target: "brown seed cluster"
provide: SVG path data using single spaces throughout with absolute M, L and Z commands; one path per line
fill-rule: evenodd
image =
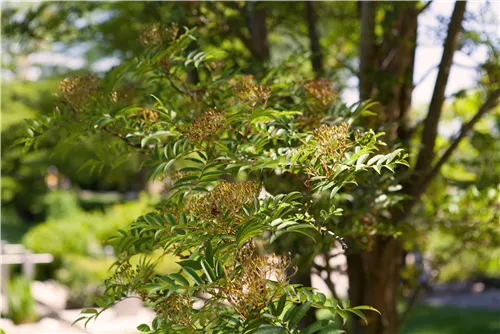
M 204 141 L 204 140 L 213 138 L 217 133 L 219 131 L 226 128 L 226 116 L 223 112 L 218 112 L 212 109 L 208 109 L 200 118 L 196 119 L 193 123 L 189 125 L 185 132 L 185 134 L 190 141 L 197 143 Z
M 306 96 L 315 100 L 322 106 L 325 107 L 329 105 L 337 97 L 337 93 L 334 90 L 330 81 L 326 79 L 314 79 L 316 80 L 307 81 L 304 85 Z
M 297 122 L 299 126 L 303 129 L 307 131 L 308 130 L 316 129 L 321 126 L 320 125 L 322 120 L 325 115 L 321 113 L 317 112 L 316 113 L 308 114 L 301 117 L 297 119 Z
M 191 313 L 194 301 L 188 294 L 173 293 L 169 296 L 163 296 L 149 299 L 155 299 L 153 308 L 156 314 L 160 315 L 164 318 L 169 322 L 178 324 L 181 323 L 188 326 L 191 324 L 190 313 Z
M 275 255 L 260 255 L 254 254 L 252 248 L 243 248 L 238 251 L 237 258 L 239 262 L 239 268 L 226 268 L 226 272 L 238 272 L 238 275 L 228 279 L 228 284 L 224 287 L 222 291 L 229 302 L 240 314 L 246 317 L 252 312 L 261 310 L 269 302 L 272 297 L 272 292 L 267 285 L 267 281 L 271 280 L 276 282 L 281 286 L 287 284 L 289 277 L 286 272 L 290 266 L 290 262 L 287 257 Z
M 189 210 L 194 214 L 197 219 L 206 221 L 217 229 L 221 229 L 226 233 L 233 233 L 240 221 L 238 214 L 242 209 L 243 205 L 250 203 L 260 190 L 260 185 L 256 182 L 239 182 L 235 183 L 223 181 L 208 194 L 204 196 L 196 198 L 192 203 Z
M 319 154 L 325 156 L 335 158 L 340 154 L 342 154 L 349 145 L 349 132 L 347 123 L 343 123 L 338 126 L 332 125 L 334 126 L 323 125 L 319 128 L 314 131 L 314 137 L 317 142 L 317 147 Z
M 255 107 L 258 103 L 263 105 L 267 104 L 267 102 L 271 94 L 271 87 L 254 84 L 252 75 L 249 75 L 242 78 L 242 80 L 238 82 L 232 91 L 239 99 L 247 103 L 252 107 Z
M 155 123 L 158 118 L 158 113 L 146 107 L 143 107 L 136 115 L 138 124 L 139 123 L 147 124 L 151 124 Z
M 159 47 L 160 48 L 164 47 L 177 38 L 179 30 L 178 25 L 174 23 L 170 25 L 158 24 L 154 24 L 150 25 L 145 29 L 142 32 L 139 38 L 140 43 L 147 48 Z
M 98 91 L 99 83 L 99 79 L 93 74 L 85 76 L 78 76 L 67 78 L 58 83 L 58 90 L 62 93 L 62 97 L 74 107 L 77 108 L 81 107 L 88 99 Z

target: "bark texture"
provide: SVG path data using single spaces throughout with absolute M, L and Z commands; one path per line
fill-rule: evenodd
M 250 2 L 246 4 L 247 14 L 247 27 L 250 34 L 250 39 L 249 48 L 256 61 L 265 61 L 269 59 L 270 55 L 270 51 L 268 39 L 267 24 L 266 26 L 267 11 L 262 5 L 262 3 L 256 2 Z
M 411 104 L 411 97 L 414 86 L 413 81 L 413 71 L 416 45 L 417 21 L 419 10 L 416 2 L 394 3 L 386 11 L 381 25 L 383 32 L 381 44 L 376 45 L 374 31 L 376 12 L 374 5 L 365 2 L 361 5 L 360 78 L 360 98 L 372 98 L 382 103 L 377 117 L 368 126 L 385 130 L 388 144 L 396 142 L 408 143 L 412 133 L 408 123 L 408 116 Z M 398 334 L 398 323 L 396 306 L 403 253 L 402 240 L 387 237 L 377 236 L 371 249 L 351 254 L 347 257 L 351 299 L 353 304 L 371 305 L 378 309 L 383 315 L 370 314 L 369 323 L 366 327 L 362 322 L 355 320 L 352 326 L 352 333 L 377 334 Z M 432 166 L 437 129 L 445 96 L 445 91 L 454 54 L 457 48 L 466 4 L 461 1 L 457 1 L 449 24 L 439 71 L 428 114 L 425 120 L 421 146 L 416 167 L 411 171 L 411 182 L 404 183 L 404 192 L 410 195 L 418 195 L 403 204 L 403 209 L 393 207 L 392 214 L 393 223 L 397 224 L 405 219 L 423 191 L 437 173 L 429 174 Z M 477 114 L 486 112 L 482 108 Z
M 371 98 L 373 94 L 373 90 L 374 80 L 373 73 L 375 66 L 376 57 L 375 52 L 376 45 L 375 40 L 375 22 L 377 3 L 374 1 L 364 1 L 358 3 L 359 5 L 361 24 L 361 36 L 359 48 L 360 60 L 359 83 L 360 99 L 365 100 Z
M 383 130 L 387 133 L 385 140 L 390 143 L 409 138 L 410 132 L 408 124 L 413 88 L 413 71 L 415 55 L 418 11 L 416 2 L 395 3 L 385 12 L 385 16 L 381 24 L 383 28 L 383 40 L 378 46 L 375 40 L 375 19 L 377 10 L 373 3 L 363 2 L 361 6 L 360 76 L 360 98 L 365 99 L 373 99 L 380 102 L 377 116 L 367 120 L 366 126 Z M 368 325 L 354 317 L 351 322 L 351 334 L 394 334 L 398 332 L 397 310 L 398 290 L 403 249 L 401 239 L 379 236 L 374 239 L 372 248 L 368 250 L 360 250 L 347 256 L 350 289 L 349 294 L 352 305 L 369 305 L 378 309 L 383 314 L 380 316 L 373 312 L 367 313 Z
M 313 69 L 316 75 L 316 77 L 320 77 L 324 75 L 323 58 L 319 36 L 317 29 L 317 16 L 316 12 L 315 3 L 310 1 L 305 1 L 306 11 L 306 21 L 308 29 L 308 35 L 310 43 L 311 57 L 311 61 Z

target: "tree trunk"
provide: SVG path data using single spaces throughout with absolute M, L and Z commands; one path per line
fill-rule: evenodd
M 376 117 L 367 120 L 369 126 L 386 132 L 385 140 L 391 144 L 400 140 L 399 135 L 407 132 L 408 113 L 411 105 L 411 97 L 413 89 L 413 69 L 416 41 L 418 11 L 416 2 L 400 3 L 393 3 L 391 8 L 387 9 L 382 23 L 383 39 L 380 45 L 375 45 L 375 23 L 376 7 L 368 2 L 362 2 L 361 9 L 360 74 L 360 97 L 364 99 L 372 98 L 381 103 Z M 377 236 L 370 250 L 364 250 L 347 255 L 348 271 L 350 288 L 349 295 L 352 305 L 369 305 L 379 310 L 382 315 L 372 312 L 366 312 L 368 319 L 368 325 L 358 318 L 353 317 L 351 323 L 351 334 L 398 334 L 397 304 L 399 283 L 403 253 L 402 240 L 389 237 Z M 397 218 L 393 217 L 393 222 L 397 223 Z
M 360 55 L 359 86 L 360 100 L 365 100 L 373 97 L 374 75 L 375 70 L 376 54 L 375 28 L 376 6 L 376 1 L 365 1 L 360 2 L 361 32 L 359 51 Z
M 362 253 L 359 252 L 355 253 L 350 253 L 346 254 L 347 264 L 347 270 L 349 282 L 349 289 L 348 293 L 350 302 L 350 304 L 355 306 L 364 305 L 364 300 L 366 280 L 365 272 L 363 262 L 363 258 Z M 350 327 L 352 333 L 362 333 L 364 328 L 362 322 L 355 319 L 351 316 Z
M 353 317 L 351 324 L 351 334 L 394 334 L 398 333 L 397 309 L 398 292 L 398 288 L 401 266 L 401 260 L 402 244 L 400 239 L 378 237 L 374 243 L 372 250 L 356 254 L 351 254 L 347 256 L 349 283 L 350 286 L 349 291 L 350 300 L 352 305 L 367 305 L 372 306 L 381 312 L 381 316 L 374 312 L 367 312 L 368 325 L 361 321 Z
M 246 6 L 247 12 L 247 27 L 250 33 L 250 50 L 255 60 L 262 61 L 267 61 L 270 57 L 270 53 L 267 28 L 266 22 L 267 14 L 266 10 L 260 2 L 248 2 Z
M 317 30 L 317 17 L 315 7 L 315 3 L 311 1 L 305 1 L 306 11 L 306 21 L 308 29 L 308 34 L 310 43 L 311 57 L 311 63 L 314 71 L 317 77 L 321 77 L 324 73 L 323 62 L 323 56 L 321 51 L 321 47 Z

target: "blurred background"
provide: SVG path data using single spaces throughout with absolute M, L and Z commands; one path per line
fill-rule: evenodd
M 146 24 L 176 22 L 181 26 L 198 27 L 204 37 L 199 42 L 205 49 L 225 54 L 225 59 L 253 74 L 292 59 L 306 75 L 327 77 L 345 103 L 353 103 L 361 99 L 372 98 L 386 103 L 397 97 L 383 95 L 383 84 L 367 93 L 365 74 L 376 67 L 379 74 L 372 81 L 390 80 L 401 84 L 400 102 L 405 109 L 406 133 L 398 134 L 398 140 L 418 152 L 423 128 L 434 95 L 443 87 L 443 103 L 436 141 L 437 151 L 444 152 L 460 130 L 477 112 L 500 83 L 500 5 L 498 1 L 469 2 L 463 15 L 457 48 L 451 54 L 452 63 L 447 82 L 439 82 L 438 74 L 456 3 L 442 1 L 393 3 L 381 1 L 375 9 L 360 2 L 70 2 L 60 2 L 2 3 L 2 35 L 1 148 L 2 327 L 7 333 L 132 332 L 137 325 L 153 318 L 152 313 L 135 302 L 112 309 L 101 321 L 86 328 L 70 326 L 81 309 L 94 306 L 114 257 L 112 249 L 106 247 L 106 240 L 160 200 L 164 184 L 145 182 L 147 170 L 141 167 L 142 159 L 139 155 L 117 168 L 108 163 L 92 168 L 91 162 L 109 160 L 98 148 L 98 138 L 90 137 L 76 148 L 54 139 L 25 154 L 15 142 L 27 134 L 24 120 L 52 113 L 56 99 L 57 83 L 66 77 L 92 72 L 101 75 L 142 50 L 138 37 Z M 402 333 L 500 333 L 500 109 L 494 104 L 481 118 L 444 163 L 408 219 L 414 227 L 413 236 L 406 241 L 401 290 Z M 345 259 L 335 258 L 335 272 L 312 276 L 312 284 L 327 291 L 327 281 L 334 280 L 339 297 L 347 298 L 348 283 Z M 392 48 L 404 34 L 415 45 L 408 54 Z M 404 72 L 394 69 L 395 59 L 410 61 Z M 161 271 L 176 271 L 173 260 L 165 259 Z M 411 5 L 416 14 L 402 19 L 398 15 L 409 9 Z M 366 31 L 371 12 L 373 20 L 371 33 Z

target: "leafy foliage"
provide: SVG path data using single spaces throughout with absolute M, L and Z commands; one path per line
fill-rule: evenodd
M 305 81 L 287 73 L 286 68 L 277 67 L 258 81 L 252 77 L 240 74 L 238 69 L 225 67 L 223 60 L 203 51 L 193 51 L 194 31 L 176 27 L 150 26 L 142 36 L 145 53 L 115 68 L 102 81 L 94 76 L 68 78 L 60 84 L 61 100 L 53 115 L 30 122 L 25 147 L 34 146 L 43 135 L 57 133 L 66 144 L 78 141 L 81 137 L 96 134 L 119 139 L 121 144 L 104 140 L 99 148 L 108 157 L 116 157 L 115 166 L 126 163 L 128 154 L 139 152 L 148 157 L 149 179 L 166 180 L 169 184 L 165 199 L 156 209 L 136 219 L 109 242 L 119 256 L 113 267 L 114 274 L 105 282 L 106 290 L 98 304 L 103 310 L 85 309 L 81 318 L 88 322 L 117 301 L 135 294 L 155 309 L 157 317 L 152 324 L 137 327 L 143 332 L 280 333 L 310 333 L 332 329 L 330 321 L 321 321 L 299 330 L 298 324 L 310 309 L 326 309 L 347 321 L 349 312 L 365 319 L 361 310 L 375 310 L 368 306 L 350 307 L 302 285 L 288 283 L 294 272 L 289 255 L 273 255 L 271 246 L 277 239 L 292 233 L 306 236 L 316 242 L 331 245 L 337 240 L 346 248 L 343 239 L 325 227 L 325 218 L 341 213 L 330 205 L 343 185 L 355 184 L 362 173 L 372 170 L 381 175 L 385 169 L 392 172 L 397 164 L 407 164 L 402 150 L 375 154 L 383 143 L 378 139 L 382 134 L 364 130 L 355 124 L 358 117 L 369 114 L 373 103 L 362 103 L 349 107 L 336 100 L 336 95 L 327 80 Z M 289 191 L 272 195 L 267 192 L 262 178 L 269 173 L 290 176 L 299 181 L 299 191 Z M 180 271 L 169 274 L 159 274 L 155 269 L 157 261 L 147 257 L 151 251 L 177 257 Z M 143 104 L 131 104 L 123 84 L 131 81 L 150 97 L 139 99 Z M 326 200 L 329 211 L 318 215 L 311 209 L 319 198 Z M 190 82 L 185 71 L 198 71 L 200 82 Z M 141 258 L 136 264 L 130 263 L 133 256 Z M 101 162 L 96 160 L 92 167 L 101 168 Z

